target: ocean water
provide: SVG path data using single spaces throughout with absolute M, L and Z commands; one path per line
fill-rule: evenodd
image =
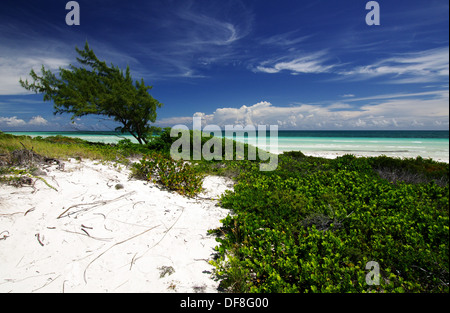
M 352 154 L 358 156 L 375 156 L 384 155 L 392 157 L 407 158 L 420 156 L 424 158 L 431 158 L 438 161 L 449 162 L 449 131 L 279 131 L 277 143 L 278 153 L 286 151 L 300 151 L 307 155 L 311 155 L 332 158 L 348 154 Z M 267 132 L 265 143 L 256 145 L 260 148 L 270 151 L 271 145 L 270 139 Z M 244 136 L 234 137 L 235 140 L 244 141 Z
M 449 162 L 449 131 L 278 131 L 277 142 L 270 138 L 269 132 L 267 132 L 265 141 L 260 137 L 239 136 L 234 136 L 234 140 L 245 142 L 256 142 L 258 147 L 275 153 L 281 153 L 285 151 L 301 151 L 306 155 L 312 155 L 331 158 L 347 154 L 352 154 L 358 156 L 373 156 L 384 155 L 394 157 L 416 157 L 431 158 L 438 161 Z M 120 134 L 113 132 L 8 132 L 17 135 L 40 136 L 45 137 L 59 135 L 79 138 L 94 142 L 115 143 L 124 138 L 137 142 L 131 134 Z

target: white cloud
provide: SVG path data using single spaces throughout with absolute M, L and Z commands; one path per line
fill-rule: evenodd
M 259 43 L 265 45 L 272 45 L 286 47 L 291 47 L 303 42 L 311 37 L 311 35 L 300 36 L 296 34 L 300 33 L 297 29 L 296 31 L 292 31 L 285 33 L 273 35 L 273 36 L 259 40 Z
M 12 116 L 14 117 L 0 117 L 0 127 L 5 126 L 13 128 L 17 128 L 29 126 L 45 126 L 49 124 L 47 120 L 41 116 L 36 116 L 32 117 L 27 123 L 25 120 L 17 118 L 17 116 Z
M 354 125 L 357 127 L 362 127 L 366 126 L 367 123 L 364 121 L 360 119 L 358 119 L 358 120 L 354 122 Z
M 289 53 L 285 56 L 261 62 L 261 63 L 252 69 L 256 72 L 262 72 L 272 74 L 287 71 L 294 75 L 302 73 L 332 73 L 343 79 L 367 79 L 384 76 L 387 77 L 386 82 L 399 84 L 436 82 L 444 80 L 448 82 L 449 72 L 449 47 L 443 47 L 434 49 L 398 54 L 371 64 L 359 66 L 353 66 L 350 64 L 333 64 L 329 62 L 331 55 L 329 51 L 322 51 L 301 55 Z M 351 97 L 354 95 L 348 94 L 341 97 Z
M 33 69 L 39 73 L 43 64 L 48 69 L 54 71 L 61 67 L 67 66 L 70 62 L 66 57 L 61 55 L 44 56 L 49 53 L 45 51 L 33 52 L 37 55 L 33 56 L 29 55 L 29 51 L 25 49 L 21 50 L 15 49 L 9 49 L 5 47 L 0 48 L 0 72 L 2 73 L 0 77 L 0 95 L 5 95 L 24 94 L 28 93 L 25 89 L 21 87 L 19 80 L 28 78 L 30 70 Z
M 351 107 L 352 106 L 347 103 L 346 103 L 336 102 L 338 103 L 334 103 L 326 107 L 329 109 L 350 109 Z
M 404 83 L 422 83 L 439 81 L 443 79 L 448 79 L 449 73 L 449 47 L 440 48 L 427 50 L 410 53 L 399 54 L 395 56 L 382 60 L 372 64 L 357 67 L 347 71 L 340 72 L 341 75 L 369 78 L 389 75 L 393 77 L 389 82 Z
M 207 1 L 200 4 L 196 1 L 187 0 L 174 4 L 166 4 L 161 13 L 147 23 L 158 27 L 165 36 L 161 39 L 157 38 L 150 43 L 145 41 L 137 43 L 134 49 L 142 53 L 152 68 L 152 72 L 158 72 L 154 79 L 177 77 L 204 78 L 202 70 L 216 64 L 230 64 L 249 57 L 240 50 L 238 42 L 251 32 L 253 18 L 251 13 L 244 3 L 239 0 L 232 1 L 212 2 Z
M 435 92 L 435 97 L 430 98 L 428 92 L 423 96 L 409 97 L 409 95 L 394 95 L 390 98 L 383 96 L 375 96 L 371 98 L 380 99 L 377 103 L 364 104 L 356 106 L 340 102 L 324 105 L 299 104 L 294 106 L 275 106 L 266 100 L 250 106 L 244 105 L 238 108 L 219 108 L 211 114 L 196 113 L 197 116 L 202 116 L 204 124 L 210 124 L 222 126 L 231 125 L 279 125 L 280 129 L 406 129 L 432 129 L 449 127 L 448 91 Z M 170 120 L 174 124 L 166 126 L 172 126 L 176 124 L 181 124 L 191 127 L 192 123 L 192 117 L 170 118 Z
M 188 126 L 188 127 L 192 128 L 193 119 L 191 115 L 186 117 L 175 117 L 161 118 L 156 120 L 155 125 L 155 126 L 162 127 L 172 127 L 179 124 Z
M 327 61 L 326 53 L 325 51 L 321 51 L 315 53 L 299 56 L 292 57 L 292 56 L 263 62 L 253 70 L 257 72 L 273 73 L 277 73 L 283 71 L 289 71 L 294 74 L 305 73 L 325 73 L 330 72 L 334 65 L 327 65 L 323 64 Z
M 18 127 L 23 126 L 27 124 L 23 119 L 18 119 L 17 116 L 12 116 L 14 117 L 0 117 L 0 125 L 5 125 L 11 127 Z
M 36 44 L 33 42 L 24 44 L 23 48 L 10 48 L 6 46 L 0 46 L 0 95 L 14 95 L 31 93 L 22 88 L 19 82 L 20 79 L 29 79 L 29 73 L 33 68 L 39 76 L 42 65 L 48 70 L 54 72 L 58 72 L 59 68 L 65 68 L 71 64 L 76 64 L 76 57 L 75 47 L 71 45 L 58 43 L 53 43 L 53 45 L 60 47 L 57 51 L 49 50 L 43 45 L 35 45 L 31 50 L 25 47 Z M 94 42 L 94 44 L 90 43 L 90 47 L 95 51 L 97 56 L 102 60 L 107 60 L 107 63 L 112 63 L 116 65 L 125 67 L 125 62 L 129 64 L 131 63 L 138 64 L 137 60 L 100 43 Z M 143 74 L 135 71 L 132 71 L 133 76 Z
M 434 97 L 439 98 L 445 97 L 448 98 L 448 90 L 434 90 L 430 91 L 421 92 L 413 93 L 406 93 L 384 94 L 364 97 L 359 97 L 357 98 L 355 97 L 344 100 L 347 102 L 360 102 L 370 100 L 384 100 L 388 99 L 407 98 L 422 98 L 434 96 Z M 441 87 L 448 88 L 447 86 L 443 86 Z
M 19 24 L 21 26 L 7 23 L 0 26 L 0 95 L 11 95 L 26 94 L 30 93 L 20 86 L 19 80 L 28 78 L 31 69 L 34 69 L 39 74 L 43 64 L 47 70 L 55 72 L 61 67 L 65 68 L 71 63 L 76 65 L 76 56 L 75 45 L 82 49 L 87 38 L 82 35 L 74 35 L 68 41 L 60 39 L 56 37 L 52 37 L 47 33 L 67 35 L 67 27 L 54 27 L 42 20 L 38 19 L 38 21 L 46 25 L 41 28 L 41 33 L 37 33 L 34 28 L 26 23 Z M 112 63 L 124 68 L 127 64 L 140 64 L 136 59 L 126 54 L 119 51 L 110 45 L 93 39 L 89 41 L 90 46 L 101 60 L 106 60 L 108 64 Z M 134 70 L 131 74 L 135 75 Z
M 29 125 L 40 126 L 47 125 L 48 123 L 48 121 L 41 116 L 34 116 L 28 123 Z
M 181 19 L 189 22 L 191 26 L 188 33 L 192 36 L 189 38 L 195 41 L 188 44 L 198 45 L 228 45 L 241 38 L 241 35 L 233 24 L 225 21 L 222 21 L 213 17 L 198 13 L 192 10 L 180 10 L 176 13 Z

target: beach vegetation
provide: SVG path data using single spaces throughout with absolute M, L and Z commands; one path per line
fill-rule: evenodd
M 157 133 L 146 146 L 150 150 L 155 150 L 165 154 L 170 154 L 173 146 L 179 149 L 175 152 L 177 152 L 184 157 L 185 160 L 201 161 L 212 164 L 223 160 L 249 160 L 249 155 L 253 149 L 255 156 L 254 161 L 259 162 L 261 161 L 259 149 L 248 144 L 249 143 L 238 144 L 233 140 L 225 138 L 214 137 L 214 135 L 210 133 L 197 130 L 192 130 L 186 131 L 186 136 L 190 137 L 185 139 L 188 147 L 183 147 L 174 143 L 180 140 L 184 134 L 180 131 L 171 137 L 171 128 L 165 128 L 155 134 Z M 227 145 L 233 148 L 227 156 Z M 214 159 L 210 157 L 205 158 L 205 154 L 207 156 L 215 155 Z M 194 145 L 198 139 L 198 147 Z M 184 148 L 189 152 L 182 151 Z
M 201 192 L 202 188 L 203 175 L 193 166 L 188 162 L 180 160 L 174 160 L 168 155 L 153 151 L 153 152 L 146 154 L 139 162 L 132 165 L 132 177 L 148 180 L 166 187 L 183 195 L 192 197 Z
M 281 155 L 278 169 L 271 172 L 260 172 L 255 164 L 243 163 L 233 191 L 228 191 L 222 195 L 220 203 L 222 207 L 232 209 L 233 214 L 224 219 L 220 228 L 210 231 L 218 236 L 217 257 L 211 262 L 216 268 L 216 274 L 224 291 L 239 292 L 394 292 L 449 292 L 449 207 L 448 164 L 418 158 L 412 159 L 394 159 L 383 156 L 374 158 L 359 158 L 349 155 L 330 160 L 308 157 L 299 152 L 289 152 Z M 370 274 L 366 267 L 371 261 L 379 263 L 381 277 L 378 284 L 368 284 L 366 278 Z M 409 175 L 397 175 L 395 181 L 383 174 L 392 170 Z M 421 179 L 409 179 L 410 175 L 415 175 Z
M 0 155 L 9 160 L 10 155 L 15 151 L 23 149 L 25 147 L 39 155 L 51 158 L 65 160 L 71 158 L 79 160 L 86 159 L 106 161 L 113 161 L 128 164 L 131 157 L 140 157 L 145 150 L 143 145 L 131 143 L 127 139 L 116 144 L 94 143 L 82 139 L 63 136 L 35 137 L 34 138 L 24 135 L 17 136 L 0 132 Z
M 0 184 L 5 184 L 10 185 L 16 187 L 30 186 L 34 188 L 35 181 L 38 180 L 42 181 L 46 186 L 56 191 L 58 190 L 53 186 L 48 183 L 47 180 L 40 176 L 36 175 L 37 169 L 36 167 L 26 168 L 17 168 L 13 166 L 8 167 L 4 166 L 0 166 Z
M 154 129 L 149 123 L 155 122 L 157 114 L 155 110 L 163 105 L 152 97 L 148 92 L 153 86 L 146 85 L 143 79 L 136 81 L 132 79 L 129 66 L 124 71 L 117 66 L 107 65 L 105 61 L 100 61 L 86 41 L 84 49 L 75 48 L 78 55 L 77 60 L 80 66 L 70 65 L 68 69 L 60 67 L 57 74 L 42 66 L 40 76 L 32 69 L 30 73 L 31 81 L 20 79 L 20 83 L 24 89 L 43 94 L 44 101 L 53 101 L 55 114 L 70 113 L 72 119 L 88 115 L 105 116 L 121 124 L 115 129 L 123 133 L 130 133 L 141 144 L 147 143 Z

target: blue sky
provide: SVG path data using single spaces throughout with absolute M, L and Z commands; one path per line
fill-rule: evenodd
M 0 131 L 111 130 L 116 126 L 102 117 L 84 117 L 71 122 L 69 115 L 53 115 L 53 104 L 42 100 L 42 96 L 29 93 L 20 86 L 19 79 L 27 77 L 31 68 L 39 70 L 42 64 L 55 71 L 76 62 L 75 46 L 82 47 L 87 40 L 99 58 L 124 68 L 129 64 L 134 79 L 143 79 L 154 88 L 149 93 L 165 105 L 158 111 L 157 126 L 192 125 L 192 115 L 202 115 L 205 123 L 219 125 L 278 125 L 280 129 L 331 130 L 410 129 L 449 130 L 449 0 L 380 0 L 380 25 L 366 25 L 366 0 L 279 0 L 192 0 L 126 1 L 80 0 L 80 25 L 68 26 L 65 21 L 67 1 L 47 0 L 36 1 L 2 0 L 0 4 Z

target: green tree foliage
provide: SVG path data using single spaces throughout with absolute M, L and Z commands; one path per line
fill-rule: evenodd
M 71 64 L 68 69 L 59 68 L 59 76 L 42 66 L 40 77 L 32 68 L 30 75 L 33 81 L 31 82 L 20 80 L 21 84 L 25 89 L 44 94 L 44 101 L 54 101 L 54 114 L 72 113 L 72 119 L 87 115 L 99 115 L 106 116 L 121 124 L 116 130 L 131 133 L 141 144 L 147 143 L 153 129 L 147 124 L 156 120 L 156 109 L 163 106 L 147 92 L 153 87 L 145 84 L 143 79 L 133 82 L 128 65 L 125 72 L 115 65 L 108 66 L 104 61 L 100 61 L 86 41 L 84 50 L 76 48 L 78 54 L 77 61 L 81 64 L 80 68 Z

